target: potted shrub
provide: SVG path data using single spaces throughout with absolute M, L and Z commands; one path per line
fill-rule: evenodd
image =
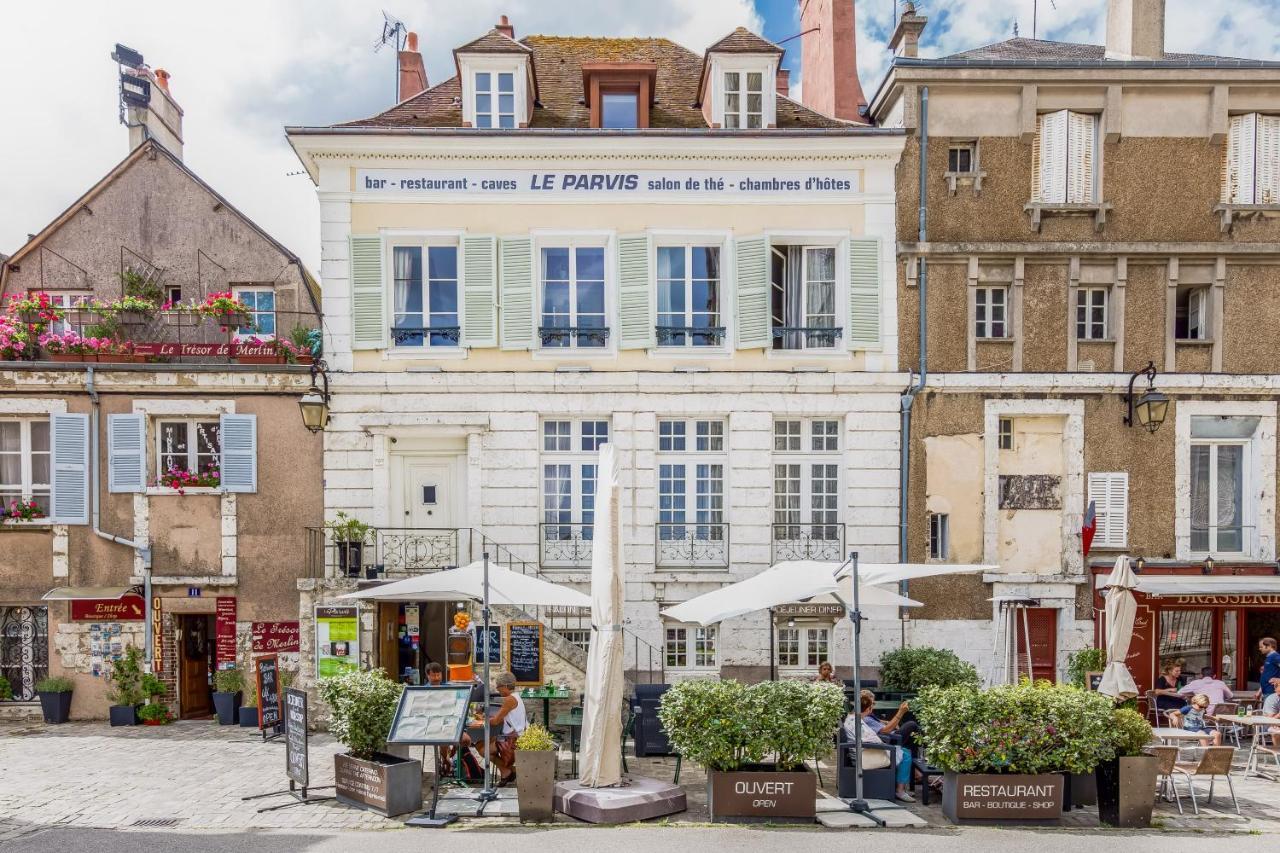
M 947 687 L 958 685 L 979 686 L 980 680 L 976 668 L 949 650 L 929 647 L 906 647 L 885 652 L 880 659 L 880 688 L 877 692 L 885 699 L 899 700 L 912 698 L 923 688 L 932 686 Z
M 547 729 L 540 724 L 534 723 L 529 725 L 516 741 L 516 764 L 519 770 L 517 789 L 520 821 L 546 822 L 553 819 L 554 780 L 557 756 L 556 745 Z
M 244 687 L 244 697 L 240 706 L 238 719 L 241 727 L 257 728 L 259 724 L 258 698 L 256 678 L 250 677 Z
M 422 766 L 420 761 L 385 754 L 386 742 L 403 687 L 390 679 L 380 670 L 353 670 L 318 681 L 318 692 L 330 711 L 329 732 L 349 750 L 335 755 L 335 793 L 340 802 L 371 810 L 389 817 L 417 810 L 422 806 Z
M 40 700 L 43 715 L 45 722 L 53 724 L 68 722 L 74 686 L 73 680 L 65 677 L 53 676 L 44 678 L 36 682 L 35 688 Z
M 944 771 L 943 812 L 953 824 L 998 821 L 1053 823 L 1061 817 L 1067 782 L 1065 773 L 1087 773 L 1114 755 L 1112 705 L 1107 697 L 1066 686 L 1027 682 L 983 690 L 966 685 L 922 690 L 918 715 L 928 762 Z
M 338 552 L 338 565 L 341 572 L 348 577 L 359 577 L 363 561 L 363 548 L 371 527 L 339 510 L 335 520 L 326 524 Z
M 1107 663 L 1106 651 L 1102 649 L 1089 648 L 1076 651 L 1069 655 L 1066 676 L 1066 682 L 1080 689 L 1088 689 L 1087 674 L 1091 672 L 1104 672 Z
M 133 726 L 138 724 L 137 710 L 146 700 L 142 686 L 143 674 L 141 666 L 141 653 L 136 647 L 128 646 L 120 659 L 113 662 L 106 679 L 111 686 L 108 691 L 108 698 L 112 703 L 109 709 L 110 726 Z
M 0 701 L 13 701 L 13 694 L 12 687 L 8 679 L 1 675 L 0 676 Z
M 237 712 L 240 702 L 240 694 L 244 685 L 243 673 L 235 667 L 225 668 L 214 673 L 214 691 L 212 696 L 219 724 L 224 725 L 234 725 L 237 721 Z
M 1142 715 L 1131 709 L 1122 708 L 1114 710 L 1112 730 L 1115 757 L 1098 764 L 1095 770 L 1099 816 L 1102 823 L 1121 828 L 1149 828 L 1155 800 L 1155 789 L 1158 772 L 1158 760 L 1155 756 L 1144 754 L 1142 748 L 1152 741 L 1152 728 Z
M 152 702 L 142 706 L 137 712 L 138 718 L 142 721 L 143 725 L 152 726 L 166 725 L 172 721 L 172 716 L 166 704 Z

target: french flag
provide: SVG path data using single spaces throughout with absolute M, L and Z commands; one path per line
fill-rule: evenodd
M 1083 554 L 1087 559 L 1097 528 L 1097 523 L 1095 502 L 1090 500 L 1085 514 L 1081 531 L 1083 548 Z

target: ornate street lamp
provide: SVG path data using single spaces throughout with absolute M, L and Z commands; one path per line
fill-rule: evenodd
M 1131 377 L 1125 397 L 1128 409 L 1123 423 L 1131 428 L 1136 423 L 1143 427 L 1150 433 L 1156 432 L 1165 420 L 1169 404 L 1168 397 L 1154 388 L 1154 379 L 1157 373 L 1153 363 L 1149 361 L 1147 367 L 1134 373 Z M 1148 388 L 1135 403 L 1134 396 L 1134 383 L 1139 376 L 1145 376 L 1148 382 Z
M 330 394 L 325 362 L 318 360 L 311 365 L 311 386 L 299 400 L 299 404 L 304 425 L 312 434 L 322 431 L 329 421 L 329 408 Z M 317 376 L 323 380 L 323 391 L 317 383 Z

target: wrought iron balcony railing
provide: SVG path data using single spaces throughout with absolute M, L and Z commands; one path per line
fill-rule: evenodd
M 662 568 L 726 568 L 729 564 L 729 525 L 725 523 L 681 523 L 660 523 L 656 525 L 655 534 L 656 566 Z
M 835 347 L 843 332 L 842 327 L 796 327 L 776 326 L 771 330 L 775 349 L 791 350 L 810 349 L 829 349 Z
M 695 347 L 704 346 L 721 346 L 724 342 L 726 327 L 722 326 L 702 327 L 674 326 L 657 325 L 655 329 L 655 339 L 658 347 L 678 347 L 688 345 Z
M 420 327 L 394 326 L 390 328 L 391 345 L 401 347 L 458 347 L 460 340 L 460 326 L 442 326 Z
M 581 348 L 604 348 L 607 344 L 611 329 L 607 327 L 574 327 L 540 326 L 538 331 L 543 347 L 555 347 L 568 348 L 574 346 Z
M 772 550 L 774 563 L 793 560 L 841 561 L 845 556 L 845 526 L 841 523 L 797 523 L 775 523 L 772 530 Z
M 542 523 L 540 527 L 540 562 L 543 568 L 575 569 L 589 569 L 591 565 L 594 528 L 591 523 Z

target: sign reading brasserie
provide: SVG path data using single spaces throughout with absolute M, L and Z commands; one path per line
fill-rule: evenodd
M 799 171 L 764 169 L 757 171 L 731 170 L 583 170 L 561 171 L 530 169 L 461 170 L 357 169 L 355 191 L 363 193 L 404 195 L 453 199 L 517 198 L 537 201 L 546 199 L 621 200 L 676 198 L 686 196 L 738 202 L 756 199 L 781 200 L 848 200 L 860 193 L 860 172 L 856 170 Z

